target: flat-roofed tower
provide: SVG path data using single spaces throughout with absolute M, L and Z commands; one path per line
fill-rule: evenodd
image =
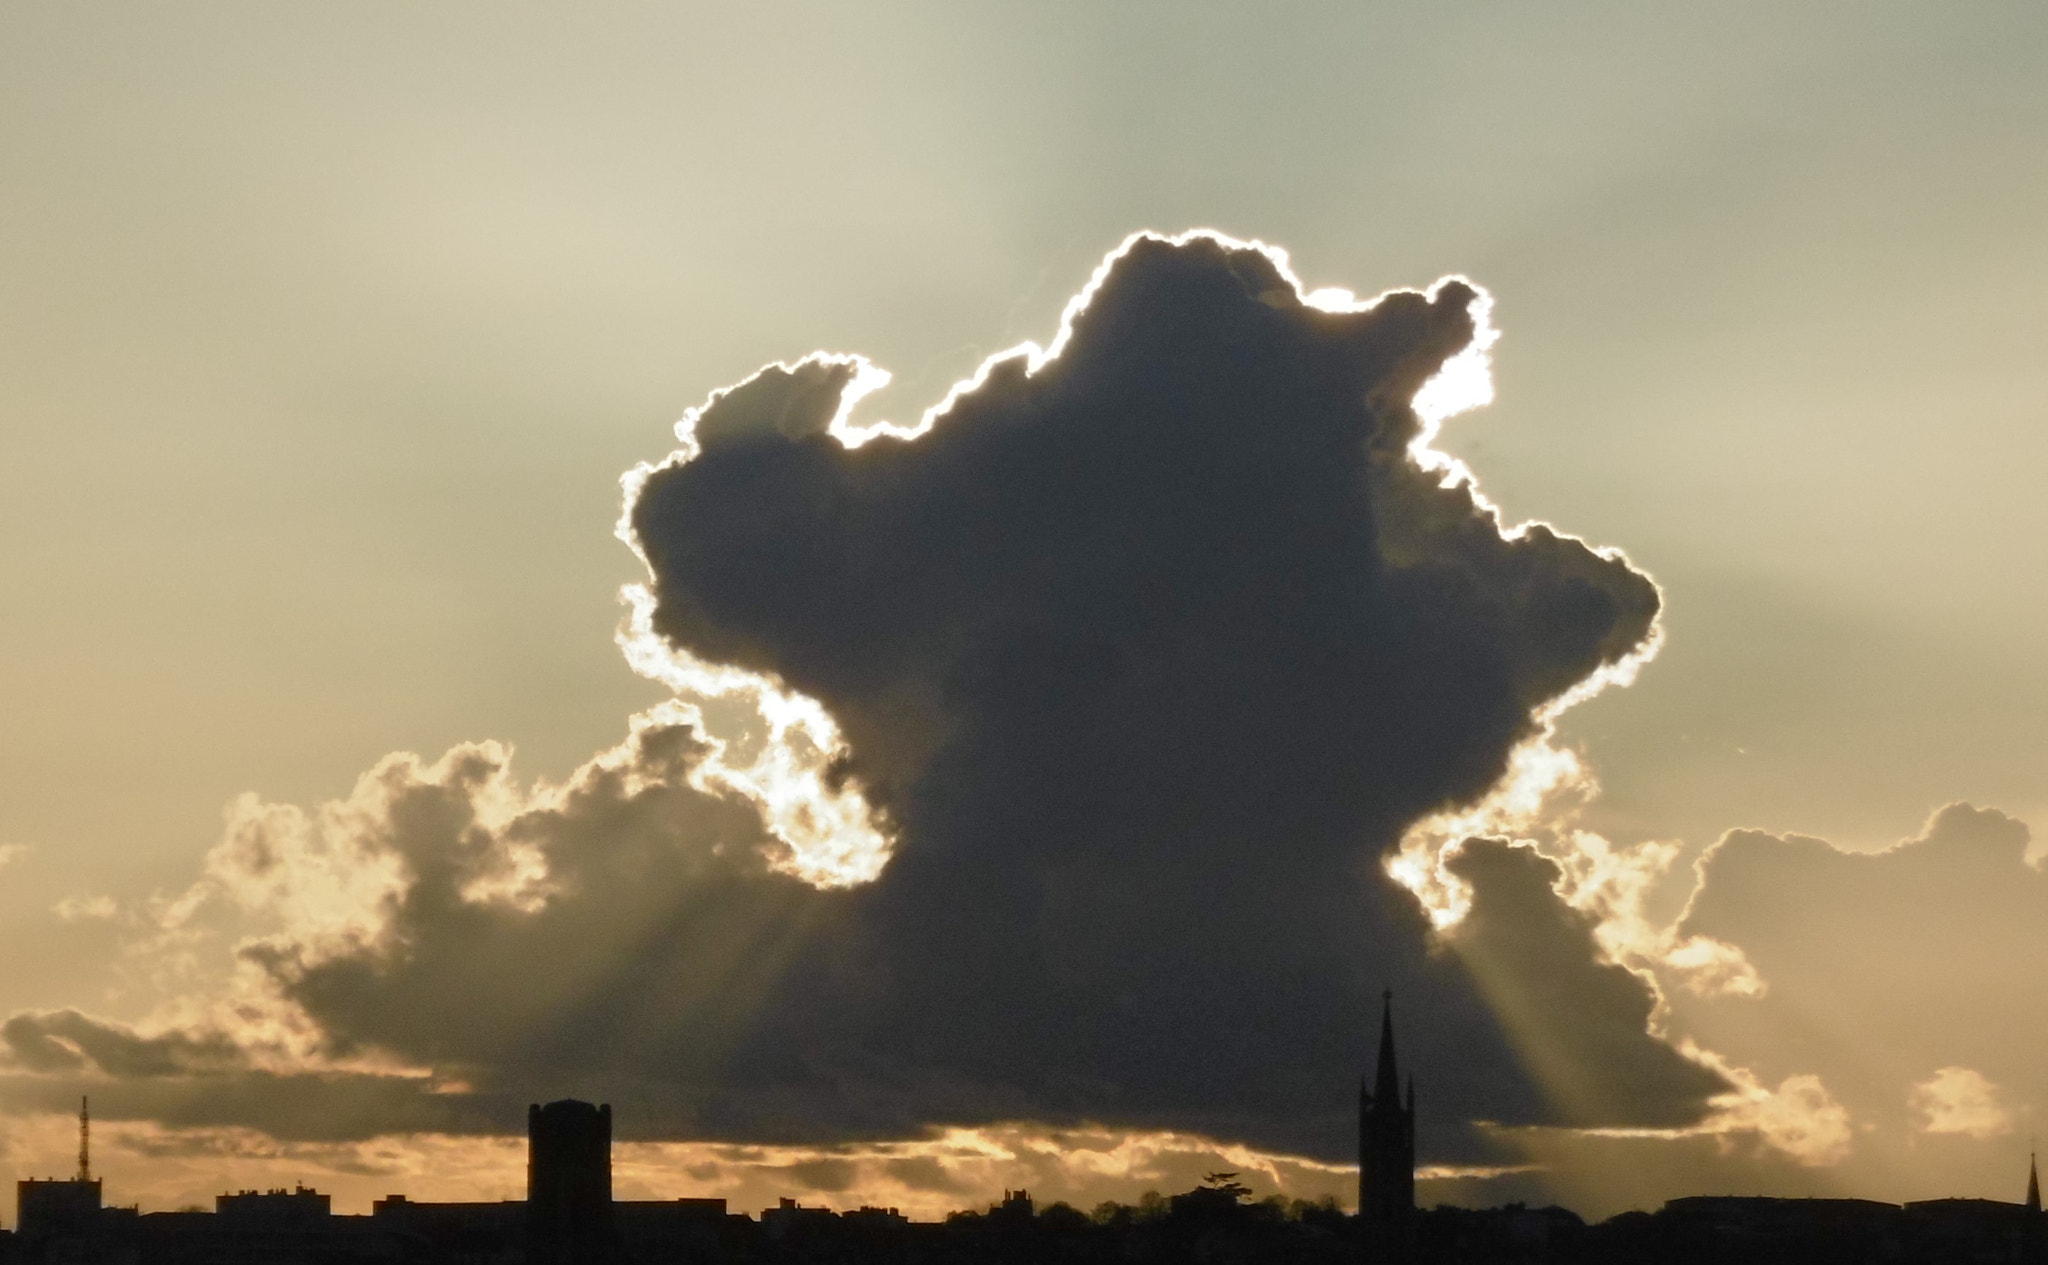
M 583 1265 L 614 1260 L 610 1152 L 612 1108 L 573 1099 L 529 1106 L 529 1163 L 527 1197 L 529 1260 L 536 1265 Z

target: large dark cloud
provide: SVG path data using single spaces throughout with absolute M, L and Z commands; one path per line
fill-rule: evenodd
M 1636 976 L 1599 962 L 1588 925 L 1558 902 L 1540 857 L 1478 844 L 1461 866 L 1477 893 L 1461 953 L 1442 952 L 1417 901 L 1381 873 L 1379 856 L 1419 816 L 1484 794 L 1544 703 L 1644 645 L 1658 608 L 1655 587 L 1623 561 L 1535 525 L 1509 539 L 1471 492 L 1414 463 L 1415 391 L 1474 337 L 1474 291 L 1456 282 L 1344 313 L 1309 307 L 1266 253 L 1200 238 L 1136 241 L 1104 277 L 1056 360 L 1002 362 L 919 437 L 846 446 L 825 430 L 855 372 L 844 360 L 773 368 L 714 400 L 695 421 L 696 450 L 651 472 L 628 519 L 652 572 L 654 628 L 689 655 L 769 673 L 827 706 L 850 744 L 835 775 L 860 788 L 899 841 L 879 881 L 824 891 L 768 868 L 761 822 L 746 803 L 691 784 L 704 739 L 680 713 L 640 725 L 627 745 L 507 818 L 498 799 L 503 753 L 487 748 L 379 768 L 332 819 L 361 835 L 348 848 L 400 859 L 405 880 L 358 943 L 276 935 L 248 953 L 326 1032 L 331 1057 L 394 1056 L 468 1087 L 439 1097 L 489 1104 L 570 1091 L 611 1099 L 629 1131 L 764 1141 L 906 1135 L 930 1124 L 1025 1120 L 1167 1127 L 1341 1159 L 1384 986 L 1398 991 L 1405 1056 L 1420 1076 L 1427 1152 L 1469 1155 L 1465 1122 L 1668 1125 L 1695 1119 L 1721 1082 L 1645 1032 L 1650 996 Z M 1544 990 L 1542 1014 L 1501 1014 L 1488 998 L 1506 979 Z M 491 886 L 521 848 L 546 861 L 546 888 Z
M 1064 353 L 1032 374 L 1021 357 L 1003 363 L 914 442 L 882 437 L 850 450 L 823 430 L 851 370 L 830 362 L 772 370 L 713 402 L 696 425 L 701 452 L 648 478 L 629 520 L 655 575 L 655 628 L 689 653 L 769 672 L 828 705 L 851 741 L 846 769 L 901 832 L 901 847 L 882 881 L 850 902 L 845 949 L 871 987 L 846 1005 L 845 1026 L 914 1083 L 961 1078 L 1018 1111 L 1114 1114 L 1335 1151 L 1381 985 L 1417 1001 L 1408 1029 L 1444 1105 L 1459 1113 L 1529 1119 L 1552 1111 L 1503 1047 L 1490 1012 L 1426 946 L 1422 918 L 1372 860 L 1421 813 L 1482 794 L 1543 703 L 1643 644 L 1658 605 L 1654 586 L 1623 563 L 1537 525 L 1511 541 L 1469 494 L 1412 461 L 1415 391 L 1474 336 L 1472 290 L 1455 283 L 1340 314 L 1309 307 L 1264 253 L 1199 239 L 1136 241 L 1075 320 Z M 1616 1077 L 1675 1091 L 1649 1111 L 1661 1120 L 1692 1113 L 1711 1082 L 1641 1035 L 1642 992 L 1627 1001 L 1638 1039 L 1610 1050 Z M 1593 1097 L 1586 1110 L 1613 1123 L 1643 1109 Z

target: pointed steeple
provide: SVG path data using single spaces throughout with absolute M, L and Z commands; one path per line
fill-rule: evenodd
M 1409 1078 L 1405 1107 L 1397 1062 L 1391 1012 L 1390 989 L 1384 994 L 1379 1055 L 1370 1090 L 1361 1085 L 1359 1156 L 1359 1203 L 1362 1244 L 1368 1261 L 1381 1265 L 1410 1261 L 1413 1255 L 1415 1142 L 1414 1082 Z
M 2030 1212 L 2037 1213 L 2042 1212 L 2042 1207 L 2036 1160 L 2036 1156 L 2030 1151 L 2029 1175 L 2024 1207 Z
M 1391 1013 L 1391 990 L 1387 989 L 1383 995 L 1383 1018 L 1374 1091 L 1374 1102 L 1386 1108 L 1392 1108 L 1400 1102 L 1400 1085 L 1397 1069 Z

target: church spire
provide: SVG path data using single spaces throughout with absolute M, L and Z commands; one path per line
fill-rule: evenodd
M 2039 1180 L 2035 1154 L 2030 1151 L 2029 1175 L 2025 1201 L 2026 1211 L 2040 1213 L 2042 1209 Z
M 1359 1211 L 1364 1259 L 1374 1265 L 1390 1265 L 1411 1260 L 1413 1244 L 1415 1141 L 1414 1089 L 1411 1076 L 1406 1104 L 1402 1101 L 1391 1015 L 1391 990 L 1384 994 L 1378 1063 L 1372 1081 L 1361 1083 L 1359 1155 Z
M 1400 1102 L 1400 1089 L 1391 1016 L 1391 989 L 1383 992 L 1383 1017 L 1374 1092 L 1375 1102 L 1391 1108 Z

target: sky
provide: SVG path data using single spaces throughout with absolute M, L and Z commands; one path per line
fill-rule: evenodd
M 946 1209 L 1019 1185 L 1085 1205 L 1240 1167 L 1260 1191 L 1343 1195 L 1348 1094 L 1390 985 L 1424 1109 L 1422 1200 L 1556 1199 L 1593 1216 L 1695 1192 L 2016 1197 L 2047 1096 L 2040 974 L 2048 890 L 2023 823 L 2048 821 L 2048 510 L 2042 503 L 2048 100 L 2036 63 L 2048 20 L 2030 6 L 1213 5 L 448 5 L 9 6 L 0 30 L 0 1177 L 70 1169 L 69 1102 L 90 1091 L 110 1199 L 171 1208 L 275 1177 L 368 1199 L 516 1196 L 523 1102 L 575 1092 L 620 1104 L 622 1190 Z M 908 429 L 996 352 L 1067 331 L 1059 356 L 971 390 L 920 439 L 849 441 L 884 418 Z M 1469 389 L 1432 441 L 1416 387 L 1492 332 L 1446 379 Z M 1227 234 L 1130 247 L 1133 232 Z

